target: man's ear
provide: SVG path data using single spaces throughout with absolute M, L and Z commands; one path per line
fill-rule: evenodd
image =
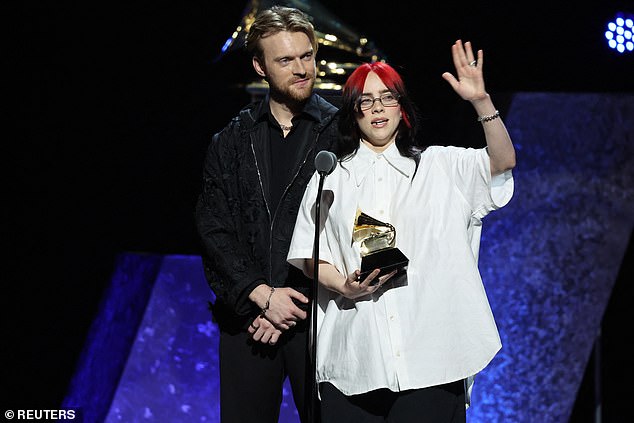
M 266 77 L 265 67 L 261 64 L 258 58 L 254 56 L 252 59 L 252 64 L 257 74 L 264 78 L 265 77 Z

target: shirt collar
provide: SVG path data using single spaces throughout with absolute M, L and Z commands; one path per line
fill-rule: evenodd
M 353 164 L 357 187 L 361 185 L 368 172 L 374 165 L 381 155 L 393 168 L 407 178 L 413 174 L 416 166 L 414 160 L 410 158 L 401 155 L 395 143 L 393 143 L 385 150 L 381 153 L 378 153 L 369 148 L 365 143 L 361 142 L 353 160 Z
M 321 110 L 319 107 L 317 96 L 313 94 L 306 103 L 303 108 L 301 113 L 295 117 L 306 116 L 318 122 L 321 120 Z M 255 117 L 256 122 L 266 121 L 268 119 L 275 122 L 275 119 L 272 114 L 270 110 L 270 102 L 269 104 L 270 97 L 268 93 L 267 93 L 261 105 L 257 110 Z

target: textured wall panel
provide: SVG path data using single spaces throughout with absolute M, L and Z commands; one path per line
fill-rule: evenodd
M 155 280 L 150 282 L 151 292 L 143 317 L 138 327 L 131 349 L 106 417 L 105 422 L 219 422 L 218 332 L 208 309 L 208 301 L 213 300 L 213 296 L 204 278 L 200 257 L 194 256 L 171 255 L 163 257 Z M 285 384 L 281 421 L 292 423 L 298 420 L 289 387 Z M 151 260 L 155 263 L 154 256 L 139 256 L 135 254 L 123 254 L 120 262 L 126 263 L 132 261 L 142 268 L 146 266 L 143 261 Z M 121 282 L 121 275 L 127 271 L 131 274 L 124 279 L 129 280 L 137 271 L 128 266 L 115 272 L 113 286 L 127 285 Z M 115 290 L 110 302 L 126 298 L 125 291 Z M 93 379 L 92 384 L 99 384 L 99 380 Z M 107 363 L 104 355 L 101 360 Z M 113 338 L 109 332 L 106 337 Z M 135 295 L 134 291 L 127 294 Z
M 118 383 L 135 341 L 137 329 L 145 314 L 155 280 L 163 259 L 161 255 L 122 254 L 117 258 L 110 285 L 104 296 L 97 316 L 92 324 L 75 372 L 71 381 L 68 394 L 62 404 L 62 408 L 78 408 L 79 414 L 84 422 L 103 422 L 117 389 Z
M 515 95 L 505 121 L 518 150 L 518 164 L 514 172 L 516 187 L 515 195 L 508 206 L 491 215 L 484 224 L 480 261 L 483 278 L 502 337 L 503 348 L 487 369 L 476 378 L 470 422 L 567 422 L 613 286 L 634 222 L 634 95 L 524 93 Z

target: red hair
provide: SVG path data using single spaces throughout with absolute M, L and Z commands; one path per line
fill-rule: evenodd
M 348 78 L 343 88 L 343 97 L 351 100 L 355 102 L 362 95 L 367 76 L 370 72 L 374 72 L 386 86 L 391 91 L 402 97 L 406 96 L 404 83 L 398 72 L 388 64 L 384 62 L 374 62 L 370 63 L 363 63 L 356 68 Z M 407 127 L 412 128 L 406 111 L 401 108 L 403 120 Z

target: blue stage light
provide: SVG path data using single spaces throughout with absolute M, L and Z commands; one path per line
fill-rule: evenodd
M 624 13 L 618 13 L 615 19 L 607 24 L 607 29 L 604 35 L 607 41 L 609 47 L 620 53 L 632 52 L 634 49 L 634 39 L 633 35 L 634 27 L 634 16 Z

